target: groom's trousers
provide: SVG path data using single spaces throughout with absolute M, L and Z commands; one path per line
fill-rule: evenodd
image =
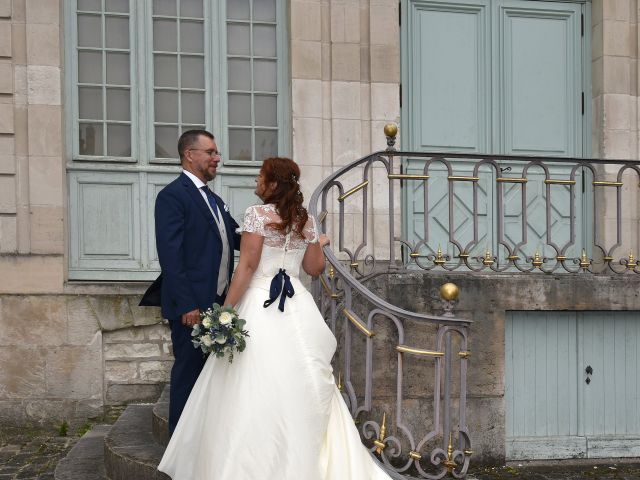
M 170 320 L 171 334 L 173 347 L 174 363 L 171 373 L 169 417 L 169 433 L 172 434 L 177 424 L 189 396 L 206 361 L 201 350 L 194 347 L 191 341 L 192 327 L 183 325 L 180 318 Z M 217 296 L 215 302 L 221 305 L 224 303 L 224 297 Z

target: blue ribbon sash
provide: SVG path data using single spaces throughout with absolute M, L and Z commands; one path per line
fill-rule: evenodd
M 263 307 L 267 308 L 280 297 L 278 308 L 281 312 L 284 312 L 284 305 L 287 297 L 291 298 L 295 292 L 290 280 L 290 278 L 285 269 L 279 269 L 279 272 L 274 277 L 271 282 L 270 288 L 269 299 L 264 302 Z

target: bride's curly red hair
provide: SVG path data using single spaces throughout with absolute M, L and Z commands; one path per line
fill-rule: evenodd
M 264 202 L 274 204 L 282 222 L 270 225 L 277 230 L 283 232 L 292 231 L 302 236 L 304 227 L 308 220 L 307 210 L 302 206 L 304 198 L 299 186 L 300 168 L 293 160 L 285 157 L 272 157 L 264 160 L 261 170 L 266 184 L 275 183 L 276 187 L 264 200 Z

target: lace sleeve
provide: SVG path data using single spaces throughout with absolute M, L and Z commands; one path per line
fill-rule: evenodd
M 303 233 L 307 243 L 317 243 L 319 240 L 319 229 L 315 217 L 309 214 L 309 220 L 305 226 Z
M 265 227 L 265 218 L 258 210 L 258 206 L 254 205 L 247 208 L 245 212 L 244 220 L 242 228 L 242 232 L 249 232 L 258 234 L 262 236 L 266 236 Z

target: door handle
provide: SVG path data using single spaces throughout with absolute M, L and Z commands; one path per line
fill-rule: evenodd
M 587 379 L 586 377 L 585 382 L 588 386 L 590 384 L 591 380 L 591 378 L 590 378 L 593 373 L 593 368 L 589 365 L 588 365 L 585 370 L 585 371 L 587 375 Z

